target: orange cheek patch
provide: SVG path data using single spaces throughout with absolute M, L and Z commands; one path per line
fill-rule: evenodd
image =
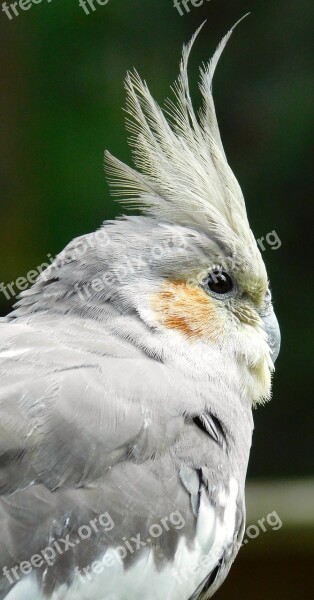
M 152 308 L 157 316 L 158 322 L 167 328 L 179 331 L 192 339 L 208 339 L 212 341 L 217 341 L 223 330 L 223 323 L 218 311 L 211 300 L 203 290 L 189 286 L 186 282 L 178 281 L 174 281 L 166 283 L 161 291 L 153 296 Z

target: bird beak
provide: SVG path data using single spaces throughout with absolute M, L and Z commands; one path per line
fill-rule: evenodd
M 270 311 L 266 314 L 262 316 L 263 325 L 268 337 L 268 343 L 271 350 L 273 363 L 277 359 L 280 349 L 281 341 L 281 337 L 279 325 L 274 311 L 272 307 L 271 307 Z

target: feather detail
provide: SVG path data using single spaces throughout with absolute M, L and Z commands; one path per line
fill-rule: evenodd
M 197 30 L 190 41 L 183 49 L 179 76 L 172 88 L 174 100 L 167 99 L 164 112 L 151 95 L 146 83 L 136 71 L 127 75 L 125 84 L 127 95 L 127 128 L 131 135 L 129 140 L 136 169 L 129 167 L 106 151 L 105 159 L 109 182 L 113 193 L 123 203 L 141 209 L 144 213 L 164 221 L 186 226 L 195 226 L 210 235 L 232 256 L 236 256 L 246 271 L 253 262 L 255 273 L 265 279 L 266 273 L 263 261 L 248 222 L 244 199 L 240 186 L 227 161 L 220 136 L 212 93 L 212 80 L 220 57 L 238 21 L 222 40 L 209 63 L 200 69 L 200 90 L 204 101 L 197 118 L 192 104 L 187 73 L 189 56 L 194 42 L 203 24 Z

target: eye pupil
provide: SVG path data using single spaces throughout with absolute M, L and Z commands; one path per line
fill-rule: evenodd
M 209 289 L 213 292 L 221 295 L 225 294 L 229 292 L 233 289 L 233 284 L 232 280 L 228 274 L 224 271 L 216 270 L 211 273 L 208 277 L 206 283 Z

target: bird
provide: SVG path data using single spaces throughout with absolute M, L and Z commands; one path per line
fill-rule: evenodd
M 195 113 L 189 89 L 188 59 L 200 27 L 183 49 L 178 77 L 163 108 L 156 102 L 136 70 L 129 72 L 125 81 L 127 124 L 134 166 L 127 166 L 107 150 L 104 159 L 113 196 L 132 212 L 103 223 L 97 231 L 78 237 L 69 243 L 28 290 L 23 291 L 11 313 L 0 321 L 0 527 L 0 600 L 208 600 L 223 583 L 240 548 L 245 530 L 245 482 L 253 431 L 253 409 L 270 399 L 274 366 L 280 348 L 280 334 L 264 261 L 251 229 L 241 188 L 227 161 L 219 131 L 211 86 L 217 63 L 234 28 L 221 41 L 210 61 L 200 68 L 201 109 Z

